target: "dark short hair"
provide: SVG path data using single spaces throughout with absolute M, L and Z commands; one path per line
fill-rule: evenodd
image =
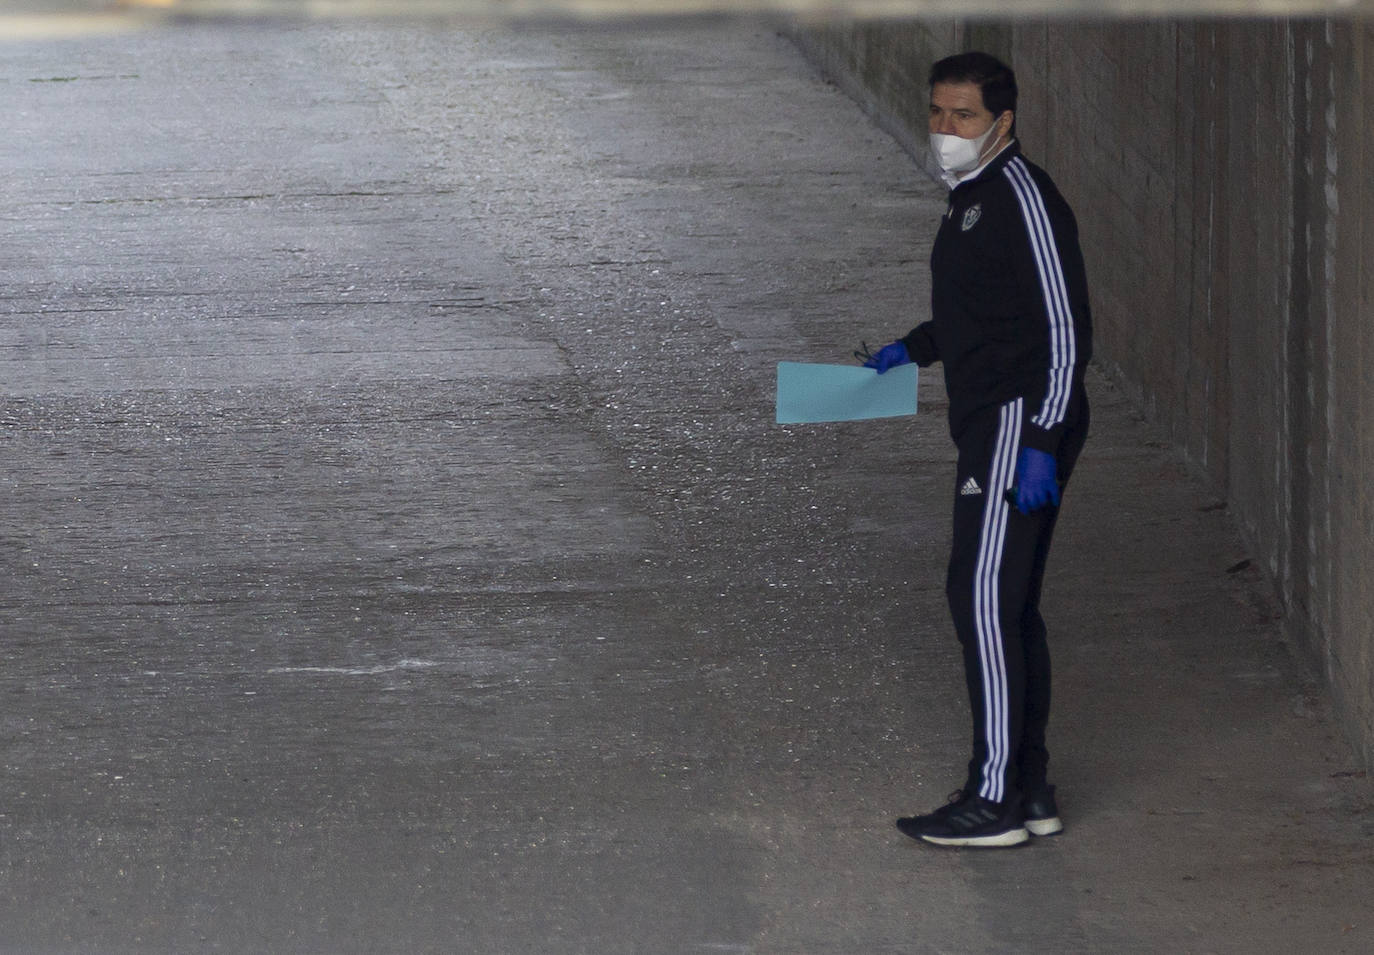
M 995 117 L 1008 110 L 1015 111 L 1017 102 L 1017 87 L 1014 73 L 1011 68 L 992 55 L 983 52 L 971 51 L 947 57 L 936 62 L 931 69 L 929 76 L 929 86 L 933 88 L 938 83 L 973 83 L 980 88 L 984 105 Z

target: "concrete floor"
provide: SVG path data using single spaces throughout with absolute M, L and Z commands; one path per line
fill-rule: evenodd
M 1273 599 L 1214 494 L 1196 483 L 1108 382 L 1094 376 L 1095 432 L 1066 506 L 1047 601 L 1057 662 L 1053 765 L 1068 833 L 1012 852 L 936 851 L 897 834 L 893 817 L 939 804 L 961 777 L 968 731 L 960 664 L 941 595 L 953 474 L 938 370 L 923 377 L 923 414 L 914 419 L 781 429 L 771 419 L 776 360 L 846 361 L 861 338 L 881 344 L 924 314 L 927 254 L 943 196 L 889 140 L 766 25 L 681 23 L 667 29 L 474 31 L 269 23 L 172 24 L 139 34 L 0 46 L 6 130 L 0 145 L 0 422 L 4 453 L 0 595 L 0 952 L 912 953 L 939 952 L 1367 952 L 1374 948 L 1374 792 L 1331 723 L 1319 680 L 1281 641 Z

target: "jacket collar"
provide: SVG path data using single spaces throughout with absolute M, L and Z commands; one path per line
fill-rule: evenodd
M 985 163 L 958 181 L 952 188 L 951 192 L 1000 173 L 1001 169 L 1014 158 L 1020 155 L 1019 140 L 1013 138 L 1005 147 Z

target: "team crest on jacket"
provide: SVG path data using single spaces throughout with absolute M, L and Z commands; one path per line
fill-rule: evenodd
M 962 231 L 966 232 L 972 229 L 978 221 L 981 215 L 981 203 L 976 203 L 965 212 L 962 222 Z

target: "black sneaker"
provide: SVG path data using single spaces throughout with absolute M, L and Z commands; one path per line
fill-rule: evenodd
M 1022 804 L 1025 826 L 1030 834 L 1036 836 L 1051 836 L 1062 832 L 1064 828 L 1059 816 L 1054 796 L 1055 786 L 1046 786 L 1022 798 Z
M 961 790 L 951 795 L 949 804 L 927 815 L 899 818 L 896 823 L 899 830 L 910 837 L 941 846 L 1008 847 L 1028 842 L 1029 837 L 1019 802 L 995 803 Z

